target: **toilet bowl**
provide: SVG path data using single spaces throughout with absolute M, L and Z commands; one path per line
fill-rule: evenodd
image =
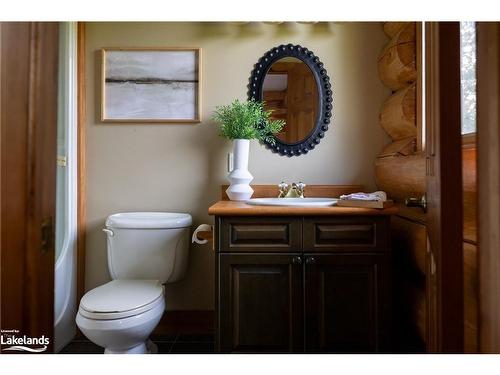
M 86 293 L 81 300 L 76 319 L 77 326 L 88 339 L 105 349 L 105 354 L 141 354 L 155 352 L 155 345 L 148 341 L 149 336 L 159 322 L 166 307 L 166 302 L 163 284 L 180 280 L 184 276 L 187 266 L 187 256 L 189 244 L 189 228 L 192 223 L 191 215 L 186 214 L 146 212 L 111 215 L 106 222 L 108 265 L 113 280 Z

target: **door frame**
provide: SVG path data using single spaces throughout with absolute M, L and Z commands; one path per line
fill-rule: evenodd
M 78 22 L 77 25 L 77 152 L 78 156 L 77 165 L 77 281 L 76 296 L 78 305 L 85 292 L 85 274 L 86 252 L 86 85 L 85 80 L 86 76 L 85 72 L 86 66 L 86 27 L 85 22 Z
M 479 351 L 483 353 L 500 353 L 500 301 L 498 297 L 500 288 L 500 149 L 500 22 L 477 22 L 477 118 L 478 170 L 478 233 L 479 315 Z

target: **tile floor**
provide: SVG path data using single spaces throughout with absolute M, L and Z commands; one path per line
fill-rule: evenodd
M 158 336 L 154 335 L 150 338 L 154 343 L 158 345 L 158 354 L 207 354 L 214 353 L 214 336 L 210 334 L 173 334 L 171 335 L 164 335 Z M 60 351 L 61 354 L 100 354 L 105 350 L 84 338 L 76 338 Z

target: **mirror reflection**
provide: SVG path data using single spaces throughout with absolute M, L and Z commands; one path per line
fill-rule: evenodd
M 286 57 L 275 61 L 265 76 L 263 84 L 262 98 L 265 102 L 265 109 L 273 111 L 272 118 L 284 120 L 286 124 L 281 132 L 275 136 L 283 143 L 292 144 L 299 142 L 307 138 L 309 134 L 313 131 L 318 115 L 318 89 L 315 78 L 311 70 L 304 62 L 297 58 L 291 57 Z

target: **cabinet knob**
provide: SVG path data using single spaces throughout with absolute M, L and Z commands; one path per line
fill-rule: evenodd
M 302 258 L 299 256 L 294 256 L 292 259 L 292 263 L 295 264 L 302 264 Z
M 312 257 L 307 257 L 306 260 L 306 264 L 313 264 L 317 261 L 316 260 L 315 258 L 311 256 Z

